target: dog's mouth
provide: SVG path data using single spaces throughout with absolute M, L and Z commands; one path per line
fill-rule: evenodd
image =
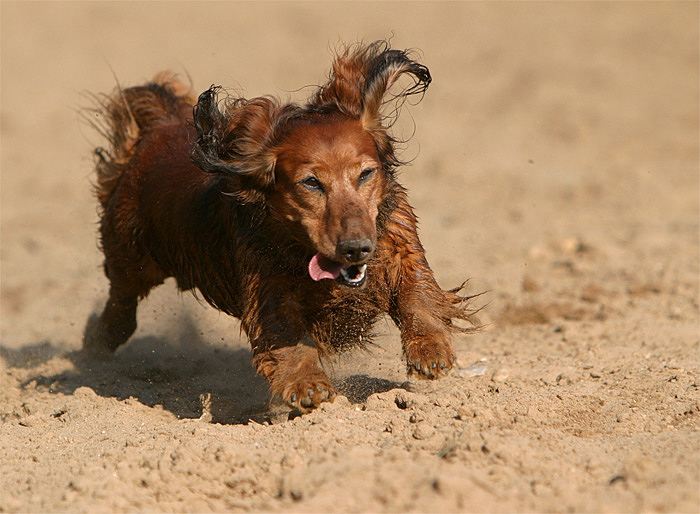
M 313 256 L 309 262 L 308 269 L 309 274 L 314 281 L 319 281 L 325 279 L 330 279 L 337 280 L 344 285 L 352 287 L 360 287 L 365 283 L 367 264 L 342 264 L 331 260 L 318 253 Z

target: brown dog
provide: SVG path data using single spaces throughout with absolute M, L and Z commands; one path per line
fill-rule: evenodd
M 219 88 L 213 86 L 195 99 L 184 85 L 171 75 L 161 74 L 148 84 L 123 90 L 102 98 L 95 114 L 103 117 L 101 129 L 112 149 L 97 148 L 97 193 L 101 206 L 101 241 L 111 290 L 105 309 L 86 329 L 84 349 L 94 352 L 114 352 L 135 331 L 137 302 L 168 277 L 175 277 L 180 290 L 197 289 L 212 306 L 238 318 L 250 340 L 258 372 L 269 381 L 272 391 L 303 412 L 335 397 L 332 383 L 320 366 L 319 356 L 369 343 L 371 327 L 382 313 L 388 313 L 399 328 L 408 371 L 427 378 L 438 378 L 451 368 L 455 359 L 451 343 L 454 319 L 469 320 L 468 298 L 437 286 L 417 234 L 416 219 L 404 189 L 395 179 L 395 169 L 400 163 L 380 110 L 389 90 L 403 74 L 413 78 L 412 84 L 393 97 L 395 102 L 425 91 L 431 80 L 428 69 L 382 41 L 347 49 L 335 59 L 329 81 L 318 89 L 306 105 L 284 104 L 269 97 L 218 101 Z

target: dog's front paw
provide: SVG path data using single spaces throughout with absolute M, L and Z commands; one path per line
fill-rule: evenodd
M 455 355 L 451 343 L 447 340 L 421 339 L 404 344 L 404 349 L 407 365 L 408 376 L 415 375 L 420 378 L 435 379 L 445 375 L 452 367 L 455 362 Z
M 305 413 L 309 412 L 324 402 L 333 401 L 336 393 L 327 375 L 319 366 L 319 355 L 317 349 L 302 343 L 295 345 L 261 351 L 253 358 L 259 373 L 269 380 L 272 392 L 280 397 L 291 407 Z
M 288 405 L 304 413 L 310 412 L 324 402 L 332 402 L 336 395 L 336 392 L 326 374 L 322 372 L 312 377 L 299 377 L 291 383 L 288 383 L 284 389 L 282 396 Z

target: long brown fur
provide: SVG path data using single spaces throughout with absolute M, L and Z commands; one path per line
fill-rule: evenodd
M 372 324 L 386 312 L 399 327 L 408 372 L 428 379 L 443 376 L 455 362 L 450 333 L 458 329 L 453 320 L 472 321 L 467 297 L 438 287 L 417 234 L 417 221 L 404 189 L 394 178 L 399 162 L 382 113 L 389 91 L 404 75 L 414 81 L 392 97 L 394 106 L 410 94 L 423 94 L 431 81 L 428 69 L 382 41 L 349 47 L 336 57 L 330 76 L 305 105 L 285 104 L 271 97 L 219 100 L 219 88 L 213 86 L 197 98 L 171 74 L 158 74 L 151 83 L 99 97 L 97 128 L 106 136 L 110 149 L 96 149 L 97 194 L 101 207 L 101 240 L 111 292 L 103 313 L 87 325 L 83 348 L 96 353 L 113 352 L 135 331 L 137 302 L 168 277 L 174 277 L 181 290 L 197 290 L 212 306 L 238 318 L 251 343 L 258 372 L 268 379 L 272 391 L 303 412 L 333 398 L 336 393 L 318 358 L 370 342 Z M 325 278 L 312 271 L 314 264 L 332 276 Z

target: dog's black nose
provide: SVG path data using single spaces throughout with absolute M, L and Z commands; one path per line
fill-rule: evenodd
M 374 248 L 371 240 L 367 238 L 361 239 L 347 239 L 339 242 L 336 249 L 338 257 L 344 261 L 350 263 L 359 263 L 365 261 L 370 255 Z

